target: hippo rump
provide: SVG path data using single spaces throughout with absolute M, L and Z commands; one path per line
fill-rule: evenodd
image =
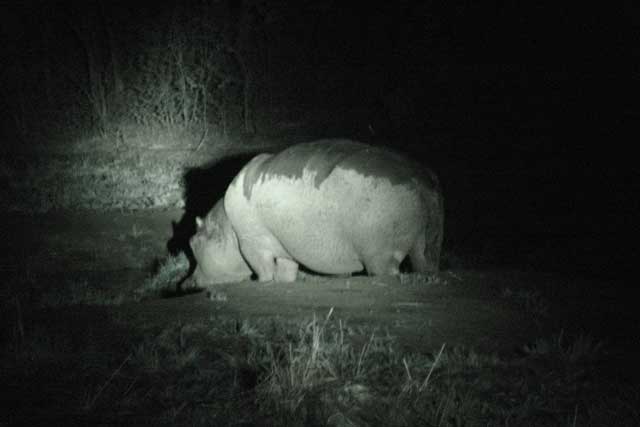
M 421 273 L 438 272 L 443 234 L 443 201 L 438 180 L 433 173 L 392 151 L 348 140 L 324 140 L 292 146 L 277 154 L 260 154 L 253 158 L 233 180 L 225 194 L 204 219 L 196 218 L 197 230 L 190 243 L 197 265 L 193 275 L 198 286 L 245 280 L 255 273 L 259 281 L 295 281 L 299 264 L 313 271 L 326 274 L 344 274 L 365 270 L 370 275 L 396 275 L 404 258 L 408 255 L 413 270 Z

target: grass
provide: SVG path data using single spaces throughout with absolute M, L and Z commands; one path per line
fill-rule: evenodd
M 136 299 L 140 300 L 146 297 L 159 296 L 175 294 L 184 290 L 180 283 L 181 280 L 186 277 L 189 270 L 189 260 L 182 251 L 179 255 L 167 258 L 158 262 L 154 269 L 154 273 L 135 291 Z
M 179 206 L 182 202 L 182 176 L 185 165 L 194 164 L 191 152 L 183 150 L 149 150 L 132 148 L 127 151 L 107 151 L 85 152 L 47 153 L 46 161 L 41 160 L 38 154 L 14 154 L 6 161 L 0 161 L 0 178 L 11 184 L 1 190 L 3 203 L 1 207 L 3 211 L 34 212 L 38 213 L 57 210 L 91 209 L 95 210 L 132 209 Z
M 194 150 L 199 137 L 192 135 L 179 135 L 174 137 L 167 131 L 157 131 L 141 125 L 130 131 L 125 143 L 120 143 L 118 137 L 87 138 L 69 143 L 63 149 L 28 147 L 0 157 L 0 208 L 3 212 L 42 213 L 53 211 L 97 210 L 102 211 L 184 207 L 185 202 L 184 173 L 191 168 L 201 167 L 221 155 L 248 149 L 252 146 L 213 135 L 207 143 L 207 149 Z M 266 148 L 256 144 L 254 148 Z
M 447 279 L 437 274 L 422 274 L 416 273 L 406 274 L 402 273 L 404 274 L 400 274 L 400 283 L 403 285 L 419 286 L 438 285 L 447 285 L 448 283 Z
M 37 305 L 43 307 L 55 307 L 77 305 L 81 304 L 92 305 L 118 305 L 131 300 L 131 298 L 123 292 L 114 293 L 111 289 L 98 289 L 87 280 L 67 280 L 62 283 L 54 287 L 45 289 L 40 296 Z
M 67 307 L 77 305 L 94 305 L 103 306 L 118 305 L 129 302 L 138 301 L 146 298 L 170 296 L 190 291 L 179 286 L 180 280 L 188 274 L 189 263 L 187 257 L 182 253 L 174 257 L 169 257 L 156 263 L 153 274 L 146 279 L 141 286 L 133 291 L 123 289 L 117 290 L 107 287 L 98 287 L 95 281 L 85 277 L 65 278 L 58 280 L 51 280 L 44 275 L 36 277 L 34 273 L 26 274 L 11 281 L 15 289 L 8 291 L 11 310 L 19 310 L 22 303 L 41 308 Z M 133 228 L 131 233 L 144 233 L 139 229 Z
M 387 367 L 385 362 L 395 354 L 389 352 L 385 340 L 378 338 L 372 333 L 358 349 L 349 339 L 350 330 L 340 321 L 334 330 L 328 326 L 332 311 L 322 321 L 315 316 L 308 322 L 299 327 L 297 335 L 291 340 L 282 340 L 270 341 L 256 347 L 255 357 L 262 369 L 263 374 L 257 390 L 262 411 L 268 414 L 280 424 L 291 423 L 294 419 L 293 425 L 304 424 L 313 416 L 326 417 L 337 417 L 346 421 L 358 415 L 350 413 L 344 402 L 353 400 L 364 403 L 368 402 L 371 395 L 369 380 L 380 375 Z
M 638 390 L 617 389 L 597 369 L 606 355 L 606 345 L 587 336 L 567 337 L 562 333 L 528 344 L 520 354 L 507 357 L 482 353 L 468 348 L 443 345 L 432 353 L 424 354 L 403 351 L 392 337 L 382 337 L 365 328 L 352 328 L 347 321 L 333 318 L 332 311 L 321 317 L 314 314 L 306 321 L 296 323 L 266 319 L 243 320 L 218 318 L 198 323 L 175 323 L 160 330 L 143 326 L 131 332 L 129 324 L 120 325 L 128 331 L 124 344 L 114 347 L 111 342 L 100 343 L 90 338 L 83 340 L 68 331 L 37 327 L 23 320 L 21 311 L 15 310 L 13 345 L 3 347 L 1 373 L 16 403 L 15 413 L 25 416 L 35 410 L 27 403 L 65 388 L 65 400 L 53 398 L 37 412 L 53 410 L 90 421 L 109 420 L 127 424 L 145 421 L 160 425 L 379 425 L 412 426 L 606 425 L 613 419 L 616 425 L 639 425 Z M 39 397 L 14 384 L 26 384 L 37 382 Z M 55 373 L 42 370 L 47 366 L 57 366 Z
M 549 316 L 550 305 L 546 298 L 538 291 L 534 289 L 527 289 L 519 288 L 514 290 L 509 287 L 505 287 L 502 292 L 502 298 L 508 299 L 514 302 L 523 308 L 527 312 L 532 314 L 537 318 L 543 319 Z
M 580 334 L 572 341 L 567 344 L 563 329 L 557 334 L 549 339 L 545 338 L 540 338 L 533 343 L 524 347 L 525 353 L 534 357 L 550 357 L 555 360 L 570 365 L 574 365 L 579 363 L 594 362 L 601 354 L 605 346 L 604 341 L 595 341 L 591 336 Z

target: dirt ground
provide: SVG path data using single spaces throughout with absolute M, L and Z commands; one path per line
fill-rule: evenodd
M 137 302 L 127 298 L 151 275 L 154 262 L 168 255 L 167 244 L 172 235 L 172 221 L 180 221 L 182 210 L 169 210 L 132 213 L 95 213 L 51 214 L 43 216 L 13 216 L 5 218 L 2 242 L 3 261 L 1 267 L 11 277 L 5 300 L 25 292 L 24 285 L 15 290 L 16 283 L 27 282 L 42 290 L 81 281 L 91 288 L 106 295 L 125 294 L 123 304 L 95 307 L 95 321 L 101 322 L 102 316 L 124 320 L 133 329 L 140 325 L 160 327 L 174 321 L 194 321 L 220 316 L 230 316 L 239 320 L 254 319 L 308 319 L 313 315 L 326 316 L 332 308 L 332 315 L 355 326 L 364 325 L 396 337 L 403 346 L 415 351 L 435 351 L 445 342 L 448 346 L 461 345 L 488 351 L 517 352 L 525 344 L 561 331 L 568 334 L 586 334 L 608 343 L 612 368 L 629 365 L 639 354 L 631 295 L 621 283 L 571 278 L 555 274 L 501 270 L 450 269 L 430 278 L 407 275 L 401 278 L 371 278 L 367 277 L 333 278 L 306 275 L 295 283 L 260 284 L 255 282 L 225 285 L 215 290 L 226 294 L 227 301 L 211 301 L 208 291 L 168 298 L 152 298 Z M 55 319 L 71 316 L 75 309 L 58 309 Z M 91 307 L 76 308 L 91 321 Z
M 618 279 L 592 280 L 541 272 L 449 266 L 436 276 L 367 277 L 363 276 L 332 278 L 302 273 L 296 283 L 235 283 L 193 293 L 150 294 L 140 299 L 135 296 L 169 255 L 168 246 L 174 235 L 172 222 L 182 219 L 182 210 L 129 213 L 82 213 L 3 217 L 0 244 L 4 286 L 0 287 L 0 362 L 0 377 L 5 411 L 0 413 L 0 425 L 79 424 L 162 425 L 226 425 L 244 411 L 216 412 L 210 404 L 237 408 L 245 395 L 236 378 L 246 378 L 248 390 L 255 390 L 255 372 L 235 363 L 243 354 L 246 341 L 225 338 L 224 331 L 238 334 L 246 326 L 262 333 L 273 328 L 300 331 L 312 318 L 337 321 L 354 347 L 364 348 L 374 335 L 405 355 L 435 357 L 442 347 L 511 361 L 511 370 L 487 378 L 497 386 L 504 381 L 527 402 L 529 387 L 539 387 L 538 392 L 568 397 L 574 390 L 561 384 L 591 385 L 600 394 L 596 402 L 608 398 L 604 411 L 626 403 L 624 413 L 637 420 L 628 390 L 636 390 L 640 380 L 637 364 L 640 351 L 632 288 Z M 166 341 L 187 355 L 199 354 L 199 362 L 191 368 L 171 369 L 183 359 L 158 355 Z M 550 344 L 569 365 L 549 364 L 545 354 Z M 587 372 L 571 359 L 593 355 L 595 360 Z M 199 401 L 201 392 L 213 394 L 218 397 Z M 225 294 L 225 302 L 210 297 Z M 219 412 L 220 420 L 210 418 Z M 556 391 L 545 391 L 548 384 Z

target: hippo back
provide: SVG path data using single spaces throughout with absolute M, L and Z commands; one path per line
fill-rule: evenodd
M 338 167 L 345 170 L 351 170 L 361 175 L 388 179 L 392 185 L 405 184 L 414 180 L 418 177 L 431 191 L 439 191 L 439 185 L 436 176 L 426 169 L 391 150 L 375 147 L 347 139 L 330 139 L 292 146 L 277 154 L 263 159 L 259 168 L 253 170 L 244 177 L 244 194 L 247 199 L 251 198 L 252 189 L 258 181 L 271 178 L 282 177 L 293 179 L 302 179 L 304 172 L 315 174 L 314 187 L 318 188 Z

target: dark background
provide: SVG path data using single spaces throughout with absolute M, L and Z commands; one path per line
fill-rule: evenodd
M 637 138 L 640 23 L 637 6 L 630 2 L 609 6 L 570 5 L 557 2 L 400 1 L 392 2 L 294 1 L 237 1 L 148 2 L 106 1 L 0 1 L 2 146 L 4 157 L 39 143 L 63 148 L 66 140 L 93 133 L 116 142 L 118 125 L 134 115 L 129 110 L 138 101 L 136 88 L 148 88 L 149 52 L 161 52 L 171 39 L 186 50 L 207 40 L 219 51 L 209 59 L 226 77 L 214 77 L 208 87 L 208 125 L 220 127 L 220 100 L 224 98 L 230 117 L 226 131 L 238 145 L 247 134 L 286 137 L 285 122 L 303 123 L 300 140 L 310 137 L 347 136 L 408 151 L 432 167 L 442 179 L 447 209 L 447 247 L 454 252 L 500 266 L 514 265 L 608 277 L 628 275 L 638 255 L 634 235 L 638 188 L 636 157 L 631 154 Z M 94 111 L 98 87 L 111 110 L 107 119 Z M 248 80 L 251 84 L 249 102 L 252 118 L 243 122 L 243 91 Z M 104 75 L 118 69 L 119 84 Z M 174 58 L 175 51 L 166 51 L 166 58 Z

